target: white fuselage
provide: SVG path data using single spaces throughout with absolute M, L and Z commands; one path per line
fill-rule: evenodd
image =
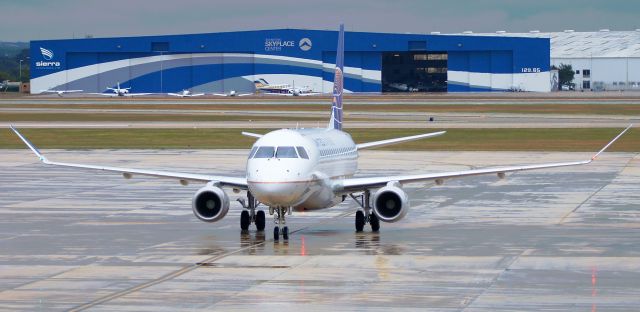
M 322 129 L 284 129 L 271 132 L 258 139 L 254 144 L 247 163 L 247 182 L 249 190 L 260 202 L 272 207 L 292 207 L 297 210 L 307 210 L 328 208 L 342 201 L 342 197 L 333 192 L 333 180 L 354 176 L 357 169 L 357 162 L 358 154 L 356 146 L 350 135 L 340 130 L 328 129 Z

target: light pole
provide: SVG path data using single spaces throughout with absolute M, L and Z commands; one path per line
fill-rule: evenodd
M 19 61 L 19 81 L 21 84 L 22 80 L 22 62 L 25 60 L 21 59 Z

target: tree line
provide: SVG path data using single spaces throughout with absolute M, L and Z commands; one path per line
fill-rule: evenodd
M 7 80 L 12 81 L 19 81 L 22 76 L 22 82 L 28 82 L 30 78 L 30 60 L 28 59 L 29 55 L 29 49 L 22 49 L 18 54 L 11 56 L 0 56 L 0 82 Z M 20 75 L 20 60 L 23 60 L 22 65 L 22 75 Z

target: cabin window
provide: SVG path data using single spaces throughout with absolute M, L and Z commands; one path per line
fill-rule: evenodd
M 298 158 L 295 148 L 292 146 L 279 146 L 277 149 L 276 154 L 276 158 Z
M 260 146 L 255 154 L 254 158 L 270 158 L 274 157 L 275 149 L 274 147 L 270 146 Z
M 305 149 L 301 146 L 297 146 L 296 148 L 298 153 L 301 158 L 305 159 L 309 159 L 308 155 Z

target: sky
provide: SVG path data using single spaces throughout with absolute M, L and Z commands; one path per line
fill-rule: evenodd
M 150 1 L 146 0 L 77 0 L 0 0 L 0 41 L 23 41 L 47 39 L 81 38 L 86 36 L 101 37 L 176 34 L 282 28 L 335 29 L 342 21 L 348 31 L 392 32 L 401 33 L 426 33 L 437 31 L 444 33 L 454 33 L 470 30 L 474 32 L 492 32 L 503 30 L 510 32 L 575 30 L 580 31 L 595 31 L 605 28 L 613 30 L 634 30 L 640 27 L 640 0 L 484 0 L 467 1 L 455 0 L 317 0 L 313 1 L 295 0 L 237 0 L 233 1 L 199 0 Z

